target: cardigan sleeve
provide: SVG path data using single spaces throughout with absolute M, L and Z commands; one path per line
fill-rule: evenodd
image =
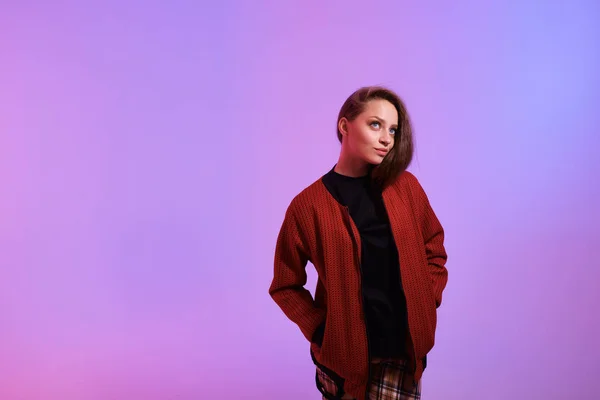
M 446 267 L 447 255 L 444 244 L 444 230 L 430 203 L 428 197 L 420 183 L 414 178 L 419 194 L 419 201 L 422 206 L 421 226 L 428 263 L 429 272 L 433 283 L 433 290 L 436 301 L 436 307 L 440 306 L 442 302 L 442 293 L 446 286 L 448 278 L 448 272 Z
M 308 290 L 304 288 L 307 281 L 306 266 L 309 259 L 307 252 L 307 247 L 304 241 L 305 236 L 302 231 L 299 219 L 291 205 L 286 212 L 276 243 L 274 262 L 274 275 L 269 290 L 270 295 L 288 318 L 298 326 L 307 340 L 311 341 L 317 329 L 325 321 L 325 310 L 316 308 L 312 296 Z

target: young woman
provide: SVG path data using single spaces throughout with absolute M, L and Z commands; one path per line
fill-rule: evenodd
M 395 93 L 383 87 L 364 87 L 352 94 L 340 109 L 337 125 L 337 136 L 341 143 L 339 159 L 332 169 L 297 195 L 290 203 L 277 239 L 274 264 L 274 274 L 269 293 L 288 318 L 296 324 L 310 343 L 310 353 L 316 366 L 316 384 L 324 399 L 420 399 L 421 377 L 426 365 L 426 355 L 434 346 L 437 312 L 447 280 L 444 231 L 416 177 L 406 170 L 414 156 L 412 130 L 405 105 Z M 305 268 L 309 261 L 315 266 L 318 278 L 314 299 L 304 286 L 307 280 Z

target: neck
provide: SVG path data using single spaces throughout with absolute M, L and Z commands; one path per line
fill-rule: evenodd
M 366 176 L 369 172 L 369 164 L 365 162 L 357 160 L 349 156 L 346 152 L 342 151 L 335 167 L 334 171 L 342 175 L 350 177 L 359 177 Z

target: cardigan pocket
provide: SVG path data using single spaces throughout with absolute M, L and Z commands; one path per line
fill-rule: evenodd
M 312 336 L 311 341 L 311 343 L 316 344 L 319 348 L 322 347 L 324 336 L 325 331 L 326 321 L 323 321 L 316 329 Z
M 311 357 L 316 367 L 315 380 L 317 388 L 324 398 L 332 400 L 340 400 L 344 395 L 344 389 L 345 379 L 330 369 L 319 363 L 316 359 L 311 349 Z
M 316 371 L 316 382 L 317 388 L 323 396 L 324 398 L 328 399 L 337 400 L 341 399 L 344 395 L 344 379 L 342 378 L 332 376 L 321 368 L 317 366 Z

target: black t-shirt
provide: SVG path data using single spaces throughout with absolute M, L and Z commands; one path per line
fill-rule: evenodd
M 368 175 L 363 177 L 350 177 L 339 174 L 332 169 L 323 178 L 323 182 L 332 195 L 343 205 L 348 207 L 350 215 L 358 229 L 361 241 L 361 254 L 362 288 L 371 357 L 401 357 L 405 355 L 405 344 L 408 327 L 405 297 L 402 288 L 397 248 L 392 235 L 386 210 L 383 201 L 381 191 Z

